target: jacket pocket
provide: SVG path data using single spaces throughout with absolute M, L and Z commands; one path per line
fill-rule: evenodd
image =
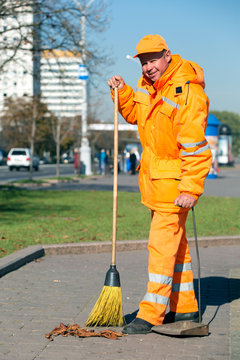
M 138 125 L 139 125 L 143 128 L 144 128 L 147 118 L 150 108 L 150 98 L 149 94 L 137 91 L 135 94 L 133 99 L 135 103 L 136 107 L 136 116 Z
M 181 160 L 179 159 L 162 159 L 156 156 L 152 156 L 152 158 L 150 162 L 149 171 L 150 178 L 153 180 L 156 179 L 178 179 L 180 178 L 181 170 Z
M 150 105 L 150 96 L 147 92 L 145 93 L 138 91 L 136 91 L 133 99 L 135 102 L 146 105 Z
M 171 105 L 165 102 L 164 101 L 162 105 L 159 109 L 159 112 L 169 117 L 170 118 L 172 114 L 173 110 L 174 112 L 174 107 Z
M 162 178 L 160 179 L 152 180 L 152 194 L 153 202 L 157 204 L 158 203 L 166 203 L 173 204 L 175 199 L 179 196 L 180 192 L 178 189 L 179 181 L 175 179 L 170 179 Z

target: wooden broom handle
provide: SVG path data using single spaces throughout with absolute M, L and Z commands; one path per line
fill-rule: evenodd
M 118 184 L 118 88 L 114 88 L 114 166 L 113 187 L 113 216 L 112 237 L 112 260 L 111 264 L 116 266 L 116 244 L 117 222 L 117 206 Z

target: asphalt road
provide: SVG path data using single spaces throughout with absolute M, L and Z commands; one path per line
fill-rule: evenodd
M 240 165 L 238 162 L 234 167 L 224 168 L 220 168 L 220 171 L 217 179 L 206 179 L 205 183 L 204 194 L 204 195 L 211 196 L 212 196 L 234 197 L 239 198 L 240 196 Z
M 3 183 L 14 181 L 18 180 L 29 179 L 29 174 L 28 170 L 22 169 L 18 171 L 14 170 L 10 171 L 9 170 L 7 166 L 0 166 L 0 184 Z M 39 166 L 39 171 L 33 171 L 33 179 L 37 179 L 47 177 L 56 176 L 56 164 L 45 164 Z M 73 164 L 60 164 L 60 175 L 66 175 L 66 176 L 75 174 L 74 173 L 74 171 Z
M 238 163 L 233 167 L 225 168 L 221 168 L 217 179 L 206 179 L 205 183 L 204 196 L 214 196 L 233 197 L 240 198 L 240 163 Z M 104 176 L 93 176 L 80 179 L 75 182 L 61 182 L 51 185 L 51 189 L 56 190 L 95 190 L 112 191 L 113 185 L 113 175 L 111 174 Z M 139 192 L 138 183 L 138 175 L 131 175 L 123 173 L 120 173 L 118 177 L 118 190 L 120 191 Z M 14 171 L 10 172 L 6 166 L 0 166 L 0 184 L 4 184 L 11 181 L 30 178 L 27 170 Z M 35 179 L 47 177 L 52 177 L 56 176 L 56 165 L 41 165 L 39 171 L 33 171 L 33 178 Z M 65 176 L 73 175 L 74 173 L 73 164 L 60 164 L 60 175 Z M 39 189 L 47 189 L 47 187 L 38 186 Z

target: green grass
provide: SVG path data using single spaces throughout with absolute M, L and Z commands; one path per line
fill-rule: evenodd
M 52 177 L 41 179 L 29 179 L 15 180 L 10 183 L 13 185 L 20 185 L 24 184 L 31 185 L 37 185 L 51 182 L 52 180 L 56 181 L 67 182 L 73 182 L 79 179 L 83 179 L 88 177 L 85 175 L 73 175 L 71 176 L 66 176 Z
M 18 185 L 25 184 L 31 184 L 35 185 L 47 183 L 47 181 L 46 180 L 38 179 L 40 180 L 31 179 L 33 180 L 27 179 L 21 179 L 23 180 L 14 181 L 10 182 L 14 185 L 15 184 L 20 184 Z
M 0 252 L 1 256 L 7 255 L 17 250 L 31 245 L 61 243 L 95 241 L 110 241 L 112 234 L 112 192 L 90 191 L 37 191 L 19 190 L 12 186 L 1 186 L 0 191 Z M 233 198 L 203 197 L 199 201 L 195 211 L 198 232 L 198 236 L 229 235 L 240 234 L 240 199 Z M 140 193 L 118 192 L 118 201 L 117 240 L 124 240 L 147 239 L 150 223 L 150 211 L 140 204 Z M 187 221 L 187 236 L 194 236 L 191 214 Z

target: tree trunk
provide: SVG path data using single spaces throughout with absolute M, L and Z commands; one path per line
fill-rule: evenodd
M 61 123 L 61 119 L 59 116 L 57 121 L 56 142 L 56 177 L 58 178 L 60 175 L 60 137 Z
M 30 143 L 30 163 L 29 176 L 29 180 L 31 180 L 32 182 L 33 176 L 32 177 L 33 172 L 33 160 L 35 144 L 36 125 L 37 111 L 37 103 L 33 97 L 33 112 L 32 123 L 32 127 Z

